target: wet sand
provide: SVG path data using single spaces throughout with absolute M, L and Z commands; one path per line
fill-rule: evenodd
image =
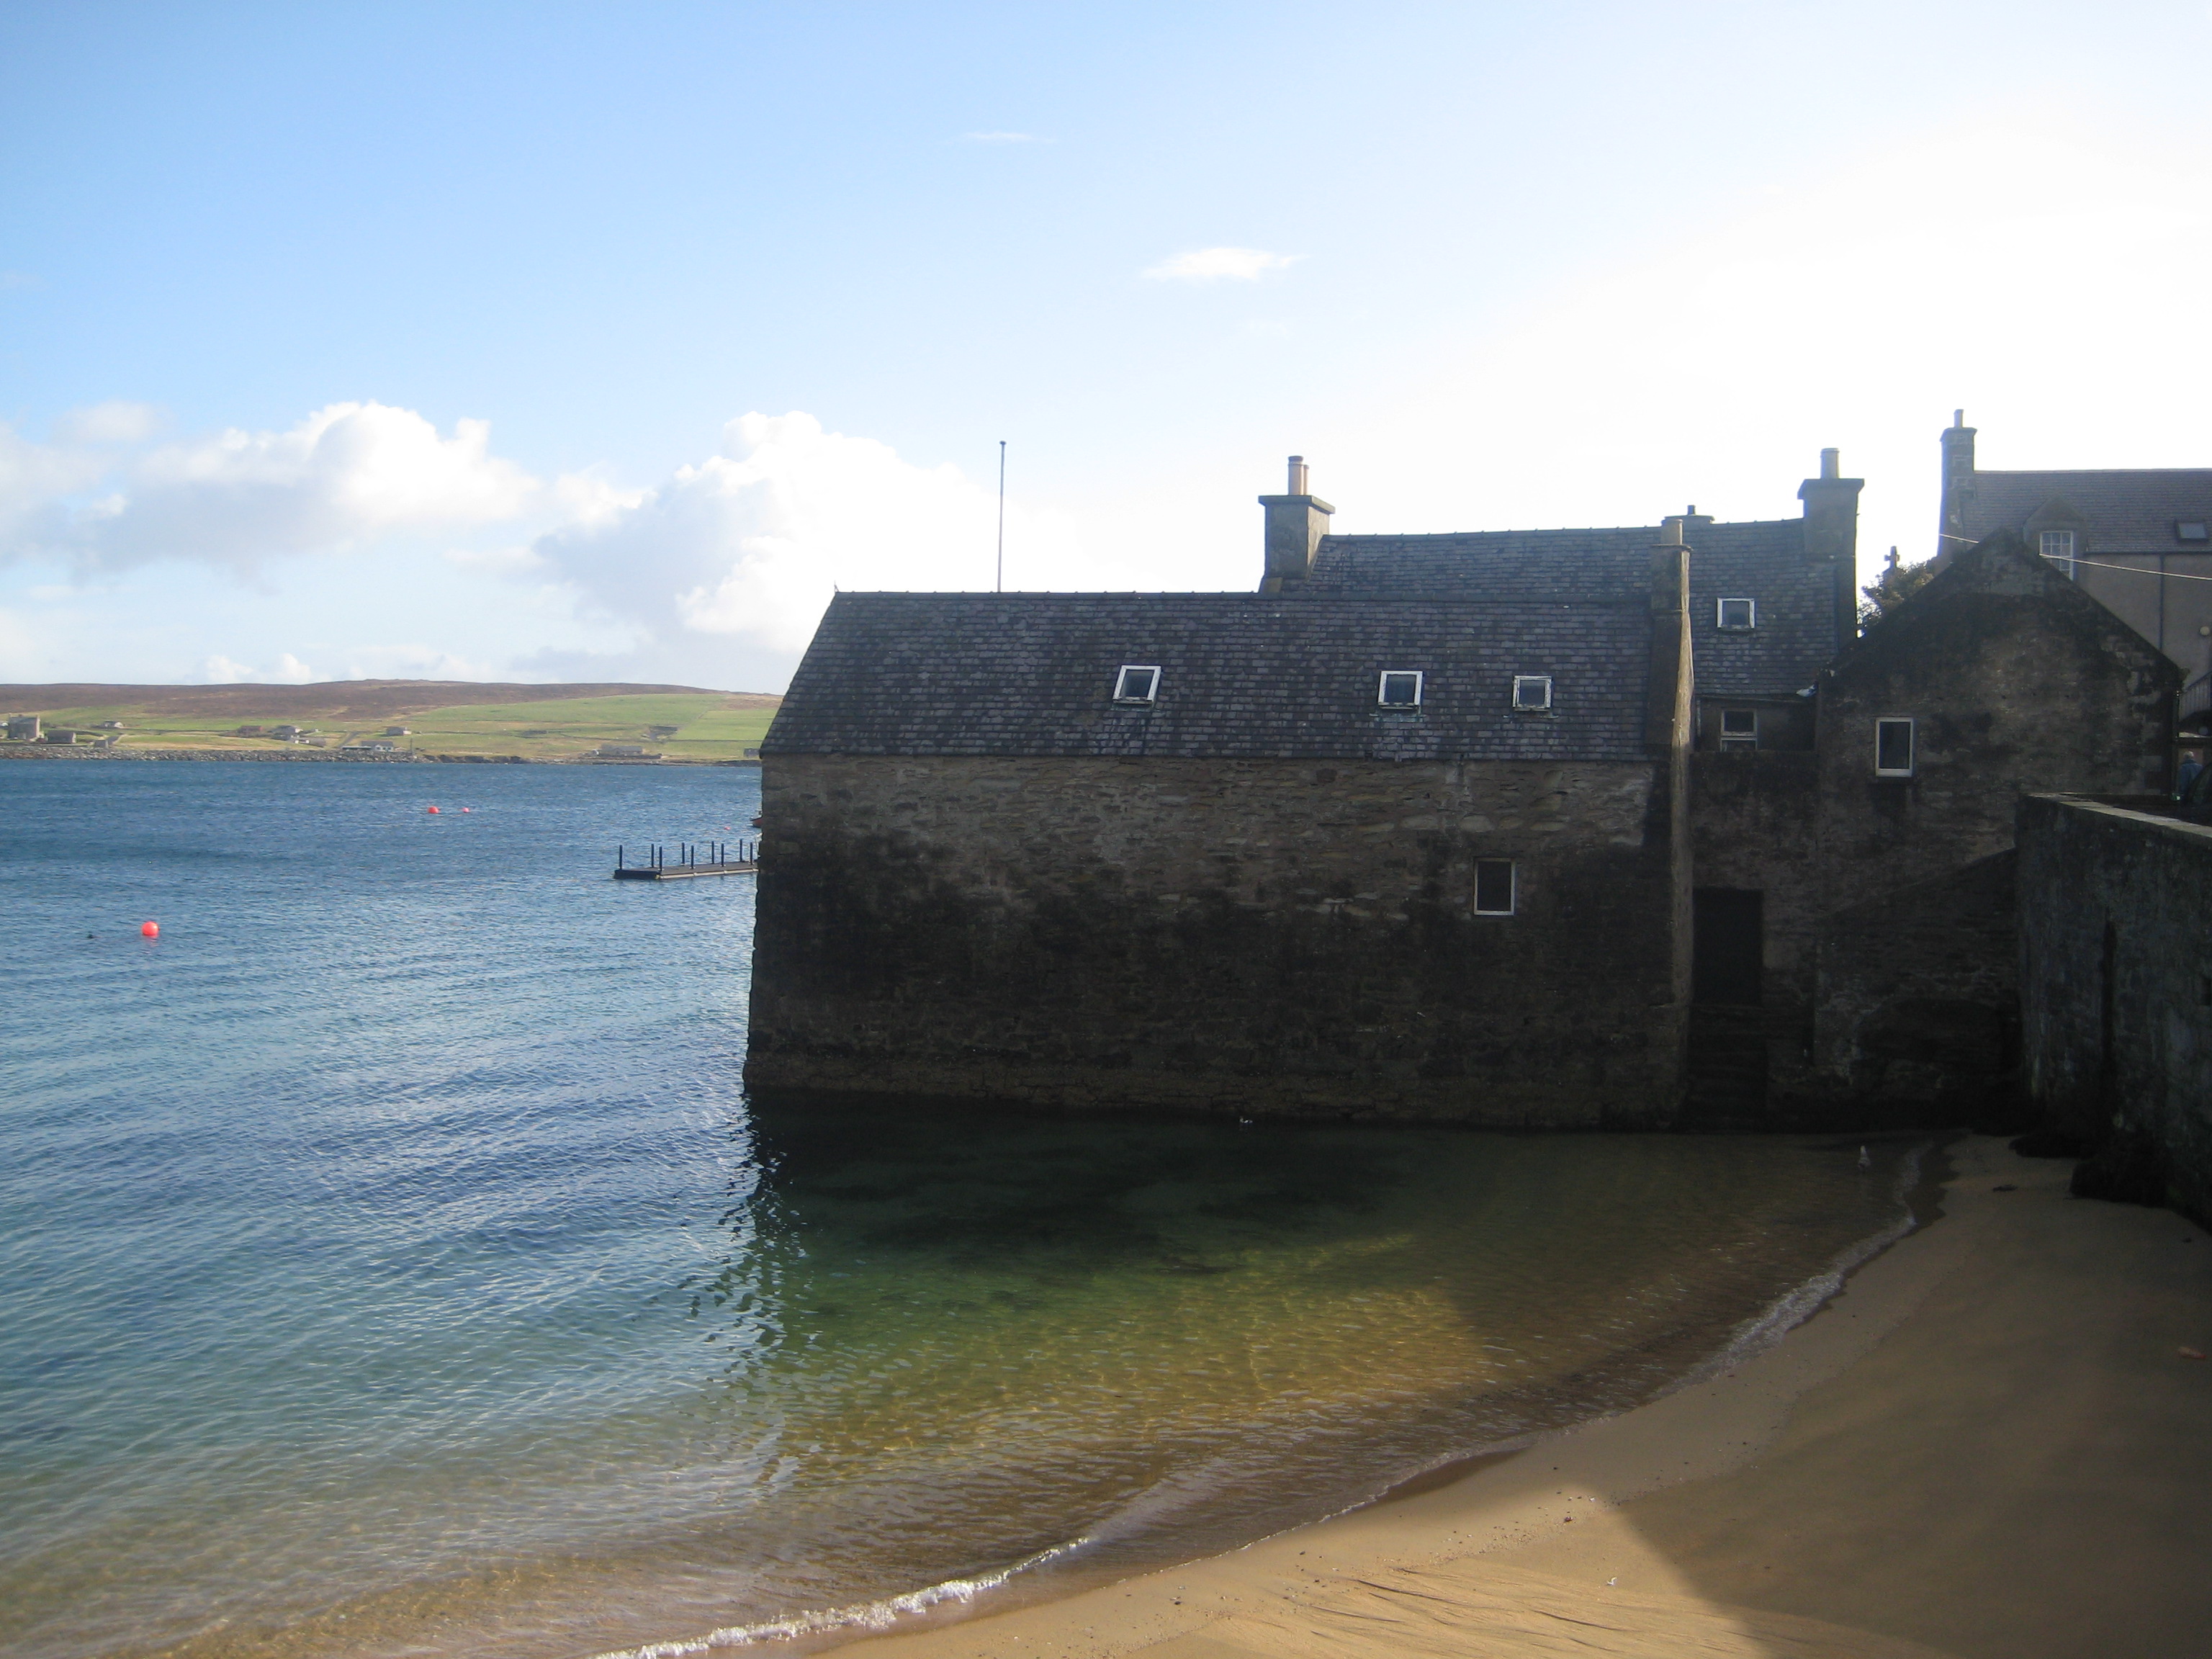
M 2118 1659 L 2212 1651 L 2212 1365 L 2180 1351 L 2212 1352 L 2212 1240 L 2173 1213 L 2067 1199 L 2067 1163 L 2018 1159 L 1995 1139 L 1957 1144 L 1942 1219 L 1868 1264 L 1825 1310 L 1736 1371 L 1404 1496 L 1217 1558 L 1027 1608 L 842 1644 L 853 1659 L 1033 1659 L 1038 1656 L 1139 1656 L 1146 1659 L 1382 1659 L 1382 1656 L 1819 1656 L 1822 1659 Z

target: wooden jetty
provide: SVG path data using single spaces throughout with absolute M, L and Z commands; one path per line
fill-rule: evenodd
M 617 862 L 613 875 L 616 879 L 661 881 L 753 873 L 757 870 L 757 841 L 742 841 L 732 843 L 714 842 L 700 844 L 679 843 L 673 848 L 657 844 L 649 847 L 647 862 L 634 866 L 628 863 L 625 847 L 617 846 Z

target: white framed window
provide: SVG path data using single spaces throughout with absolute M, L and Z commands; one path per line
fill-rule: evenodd
M 1717 602 L 1717 625 L 1720 629 L 1729 631 L 1750 631 L 1756 627 L 1756 606 L 1754 599 L 1748 598 L 1721 598 Z
M 1516 913 L 1517 896 L 1517 867 L 1512 860 L 1482 859 L 1474 862 L 1474 913 L 1484 915 L 1510 915 Z
M 1721 712 L 1719 748 L 1724 751 L 1753 751 L 1758 749 L 1758 711 L 1754 709 L 1725 709 Z
M 1419 671 L 1382 671 L 1379 677 L 1377 700 L 1380 705 L 1391 708 L 1416 708 L 1422 704 L 1424 694 L 1425 674 Z
M 1910 717 L 1879 718 L 1875 722 L 1875 773 L 1877 776 L 1913 776 L 1917 759 L 1915 720 Z
M 2076 538 L 2075 532 L 2069 530 L 2045 530 L 2039 534 L 2039 550 L 2045 560 L 2063 563 L 2069 580 L 2076 579 Z
M 1519 711 L 1547 711 L 1553 708 L 1553 679 L 1551 676 L 1532 675 L 1516 675 L 1512 680 L 1511 707 Z
M 1162 671 L 1158 665 L 1124 665 L 1120 667 L 1115 687 L 1114 700 L 1118 702 L 1150 704 L 1156 700 Z

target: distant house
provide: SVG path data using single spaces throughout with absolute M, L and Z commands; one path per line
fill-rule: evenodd
M 118 720 L 108 720 L 98 723 L 99 729 L 118 732 L 125 730 L 125 723 Z
M 298 742 L 307 735 L 306 730 L 295 725 L 280 725 L 270 729 L 269 735 L 284 742 Z
M 43 740 L 42 718 L 34 714 L 11 716 L 5 720 L 5 735 L 7 741 L 37 742 Z
M 381 740 L 370 740 L 342 745 L 341 753 L 374 755 L 397 753 L 397 745 L 392 742 Z
M 641 744 L 603 743 L 595 752 L 599 757 L 626 759 L 659 759 L 659 755 L 649 752 Z
M 411 730 L 403 726 L 392 726 L 386 727 L 382 735 L 388 738 L 404 737 L 411 735 Z
M 1942 471 L 1939 559 L 2008 531 L 2150 641 L 2193 679 L 2212 666 L 2212 468 L 1991 471 L 1977 467 L 1977 428 L 1966 427 L 1961 410 L 1942 436 Z

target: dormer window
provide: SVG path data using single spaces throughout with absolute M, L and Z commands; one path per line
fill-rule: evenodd
M 1758 713 L 1756 709 L 1723 709 L 1721 713 L 1720 750 L 1728 752 L 1750 752 L 1758 750 Z
M 1550 676 L 1520 675 L 1514 677 L 1512 684 L 1511 705 L 1515 710 L 1530 712 L 1548 711 L 1553 706 L 1553 679 Z
M 1729 631 L 1751 631 L 1756 625 L 1756 602 L 1751 598 L 1722 598 L 1717 600 L 1717 625 L 1720 629 Z
M 2203 544 L 2208 542 L 2208 524 L 2203 521 L 2178 521 L 2175 526 L 2176 538 L 2180 541 Z
M 1114 702 L 1127 704 L 1150 704 L 1155 702 L 1162 670 L 1157 665 L 1123 665 L 1119 670 L 1114 693 Z
M 2063 562 L 2069 580 L 2076 580 L 2076 533 L 2069 530 L 2045 530 L 2039 533 L 2039 551 L 2044 559 L 2056 562 Z
M 1401 708 L 1419 708 L 1423 701 L 1425 675 L 1420 671 L 1383 671 L 1379 677 L 1377 702 L 1382 707 Z

